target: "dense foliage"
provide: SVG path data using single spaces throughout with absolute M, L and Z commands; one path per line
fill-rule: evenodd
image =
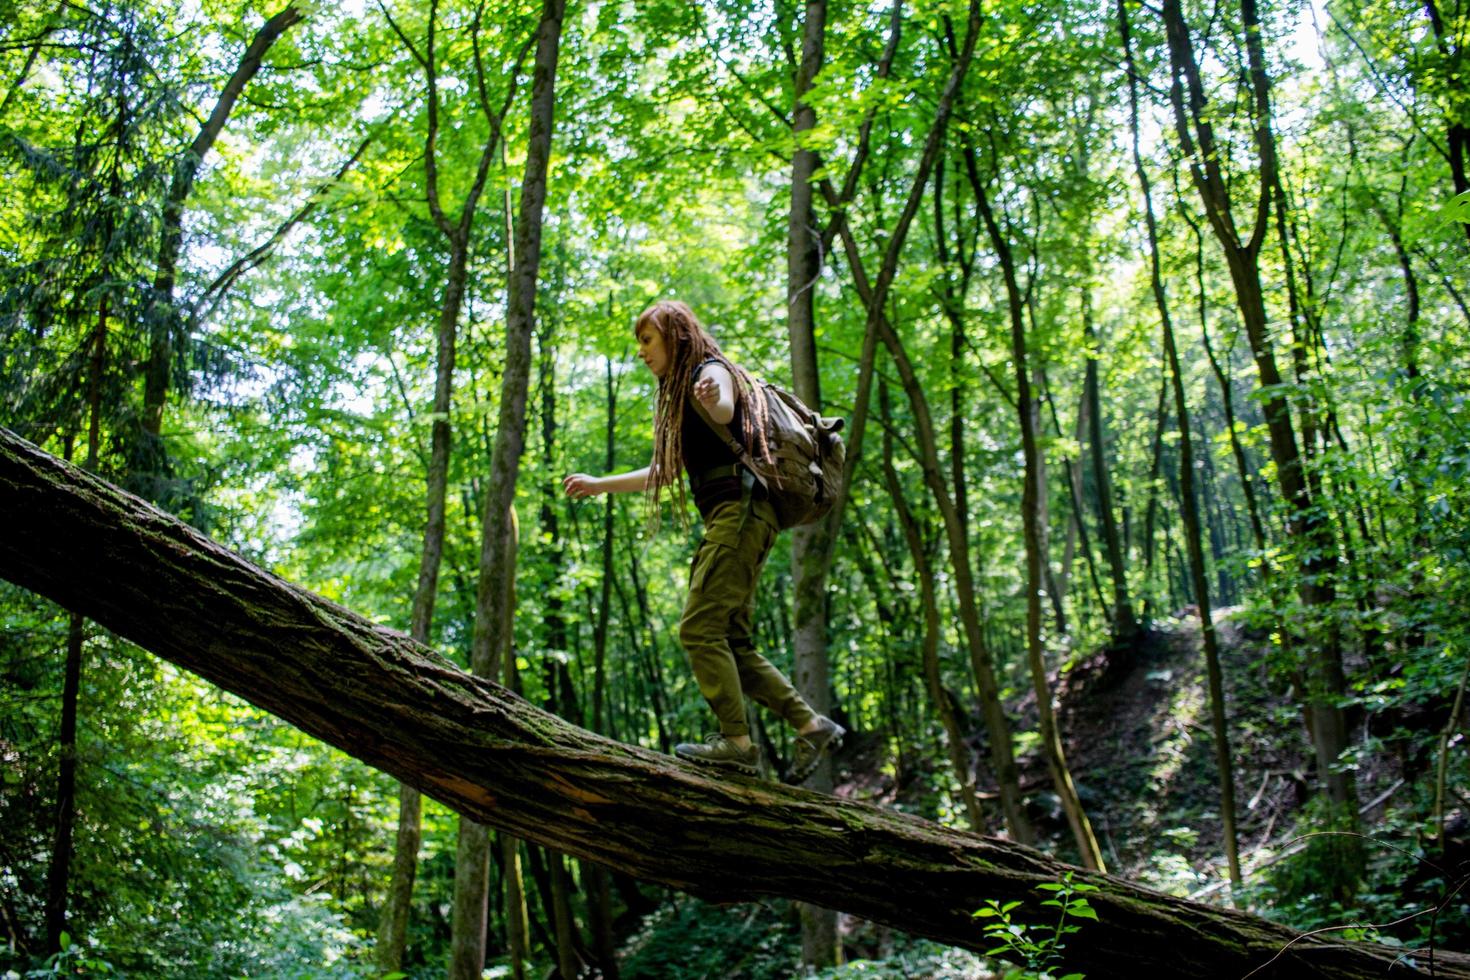
M 696 521 L 651 521 L 637 496 L 572 503 L 559 493 L 563 474 L 636 469 L 650 458 L 653 382 L 632 357 L 631 321 L 654 298 L 685 299 L 742 365 L 786 382 L 792 156 L 814 150 L 821 273 L 810 282 L 823 410 L 867 422 L 825 588 L 832 702 L 855 738 L 839 787 L 948 823 L 1005 833 L 977 657 L 991 661 L 1040 844 L 1076 861 L 1093 861 L 1054 766 L 1029 653 L 1039 643 L 1079 792 L 1111 871 L 1312 927 L 1350 925 L 1364 939 L 1470 948 L 1470 757 L 1465 752 L 1470 592 L 1470 97 L 1464 0 L 1150 4 L 999 0 L 980 9 L 977 44 L 932 162 L 921 156 L 966 38 L 967 5 L 953 0 L 888 3 L 570 2 L 561 27 L 525 442 L 514 493 L 519 545 L 509 678 L 530 700 L 619 739 L 665 750 L 710 722 L 675 636 Z M 138 2 L 0 6 L 0 424 L 135 491 L 279 574 L 400 630 L 411 627 L 437 432 L 448 432 L 443 542 L 429 641 L 469 668 L 506 354 L 518 195 L 531 138 L 534 37 L 547 6 L 523 1 L 261 6 Z M 393 863 L 398 806 L 394 781 L 13 586 L 0 584 L 0 971 L 184 976 L 370 976 Z M 789 976 L 802 941 L 796 909 L 713 909 L 523 847 L 532 965 L 596 961 L 598 903 L 632 976 Z M 426 801 L 402 972 L 439 976 L 451 949 L 458 817 Z M 967 956 L 848 924 L 846 976 L 979 970 Z M 793 556 L 785 536 L 766 568 L 756 616 L 765 650 L 791 668 Z M 515 969 L 498 850 L 489 902 L 489 961 Z M 797 90 L 805 19 L 822 11 L 826 49 L 811 87 Z M 1209 684 L 1195 611 L 1220 612 L 1222 687 Z M 1235 774 L 1211 756 L 1210 692 L 1220 699 Z M 788 758 L 791 736 L 762 718 L 757 733 L 774 758 Z M 970 593 L 955 564 L 955 525 L 969 549 Z M 981 614 L 978 651 L 962 620 L 970 597 Z M 1238 839 L 1243 883 L 1221 886 Z M 1171 386 L 1174 344 L 1189 441 Z M 815 111 L 815 126 L 793 128 L 798 98 Z M 891 251 L 891 289 L 871 299 Z

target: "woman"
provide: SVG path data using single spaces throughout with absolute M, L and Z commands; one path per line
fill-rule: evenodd
M 812 709 L 783 674 L 755 650 L 751 638 L 755 591 L 761 569 L 778 532 L 776 516 L 761 487 L 710 423 L 724 426 L 756 459 L 769 460 L 771 451 L 763 439 L 765 399 L 750 375 L 723 355 L 715 341 L 684 302 L 661 301 L 643 312 L 634 326 L 639 356 L 658 381 L 653 460 L 643 469 L 600 477 L 574 473 L 563 480 L 566 493 L 576 500 L 601 493 L 646 491 L 656 518 L 663 487 L 677 484 L 681 514 L 687 497 L 676 472 L 683 468 L 705 531 L 693 560 L 679 634 L 701 691 L 718 719 L 719 732 L 707 736 L 702 744 L 682 743 L 675 747 L 677 757 L 753 776 L 758 770 L 759 750 L 750 739 L 744 701 L 747 696 L 776 713 L 798 732 L 787 781 L 800 783 L 815 769 L 823 754 L 840 749 L 845 729 Z

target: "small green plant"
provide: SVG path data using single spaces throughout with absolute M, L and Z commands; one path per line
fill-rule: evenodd
M 1036 980 L 1083 980 L 1084 974 L 1076 972 L 1058 976 L 1051 971 L 1060 963 L 1066 937 L 1078 932 L 1081 925 L 1067 920 L 1090 919 L 1097 922 L 1097 915 L 1084 894 L 1097 890 L 1096 886 L 1074 881 L 1072 872 L 1067 872 L 1060 882 L 1042 884 L 1035 889 L 1051 896 L 1040 903 L 1041 907 L 1060 910 L 1054 926 L 1022 923 L 1013 920 L 1013 912 L 1024 903 L 1018 900 L 1004 903 L 988 900 L 985 907 L 973 913 L 975 918 L 991 920 L 983 928 L 985 935 L 997 943 L 985 955 L 1000 956 L 1020 964 L 1006 973 L 1006 980 L 1029 978 Z
M 114 967 L 99 955 L 103 951 L 98 947 L 89 948 L 73 941 L 69 933 L 61 932 L 59 939 L 60 951 L 50 956 L 40 968 L 27 971 L 23 976 L 28 980 L 45 980 L 51 978 L 85 976 L 105 976 L 116 975 Z

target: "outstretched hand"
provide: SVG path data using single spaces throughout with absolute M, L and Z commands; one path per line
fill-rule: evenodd
M 564 477 L 563 486 L 566 495 L 573 499 L 581 499 L 595 495 L 600 492 L 598 479 L 586 474 L 576 473 Z

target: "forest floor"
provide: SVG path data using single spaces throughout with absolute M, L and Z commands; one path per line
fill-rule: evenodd
M 1051 679 L 1071 772 L 1111 873 L 1173 895 L 1223 905 L 1230 903 L 1218 775 L 1199 619 L 1192 608 L 1159 622 L 1129 646 L 1097 651 Z M 1272 676 L 1271 664 L 1284 660 L 1272 650 L 1270 635 L 1243 625 L 1237 610 L 1216 612 L 1236 798 L 1238 848 L 1248 887 L 1237 896 L 1245 907 L 1302 928 L 1366 921 L 1388 922 L 1441 901 L 1458 879 L 1427 872 L 1416 830 L 1395 823 L 1393 804 L 1425 770 L 1426 759 L 1402 759 L 1385 721 L 1350 712 L 1355 744 L 1372 746 L 1356 759 L 1357 788 L 1370 865 L 1363 906 L 1350 916 L 1317 893 L 1300 828 L 1316 792 L 1310 741 L 1286 677 Z M 643 953 L 630 976 L 782 977 L 800 930 L 788 902 L 712 913 L 696 899 L 677 896 L 643 937 Z M 881 732 L 856 732 L 836 760 L 837 794 L 962 823 L 946 793 L 936 791 L 947 775 L 926 769 L 935 753 L 894 754 L 894 740 Z M 980 957 L 908 938 L 895 930 L 843 916 L 840 927 L 847 955 L 865 976 L 982 978 L 994 976 Z M 1076 864 L 1078 855 L 1036 739 L 1021 737 L 1022 782 L 1043 849 Z M 761 937 L 741 945 L 741 961 L 732 972 L 728 958 L 694 970 L 687 956 L 690 946 L 719 947 L 711 932 Z M 1352 937 L 1418 944 L 1421 918 L 1396 929 L 1355 926 Z M 668 974 L 649 968 L 649 932 L 663 940 L 682 965 Z M 1441 921 L 1436 937 L 1446 948 L 1470 947 L 1470 932 L 1463 921 Z M 1036 731 L 1034 698 L 1021 703 L 1015 731 Z M 988 817 L 997 822 L 998 806 L 983 763 L 980 778 Z M 1393 883 L 1393 904 L 1372 908 L 1374 880 Z M 856 975 L 841 968 L 819 975 L 825 980 Z M 1452 843 L 1470 854 L 1463 834 Z
M 1070 768 L 1111 872 L 1175 894 L 1222 900 L 1228 879 L 1220 804 L 1220 785 L 1199 619 L 1192 607 L 1182 617 L 1164 621 L 1128 647 L 1100 650 L 1057 679 L 1058 713 Z M 1310 798 L 1310 747 L 1301 714 L 1292 706 L 1285 681 L 1269 677 L 1268 637 L 1241 628 L 1226 609 L 1216 617 L 1236 795 L 1237 840 L 1242 863 L 1247 868 L 1271 859 L 1292 836 L 1296 815 Z M 1060 809 L 1044 823 L 1061 855 L 1074 850 Z M 1050 780 L 1039 752 L 1021 760 L 1029 780 L 1044 786 Z

